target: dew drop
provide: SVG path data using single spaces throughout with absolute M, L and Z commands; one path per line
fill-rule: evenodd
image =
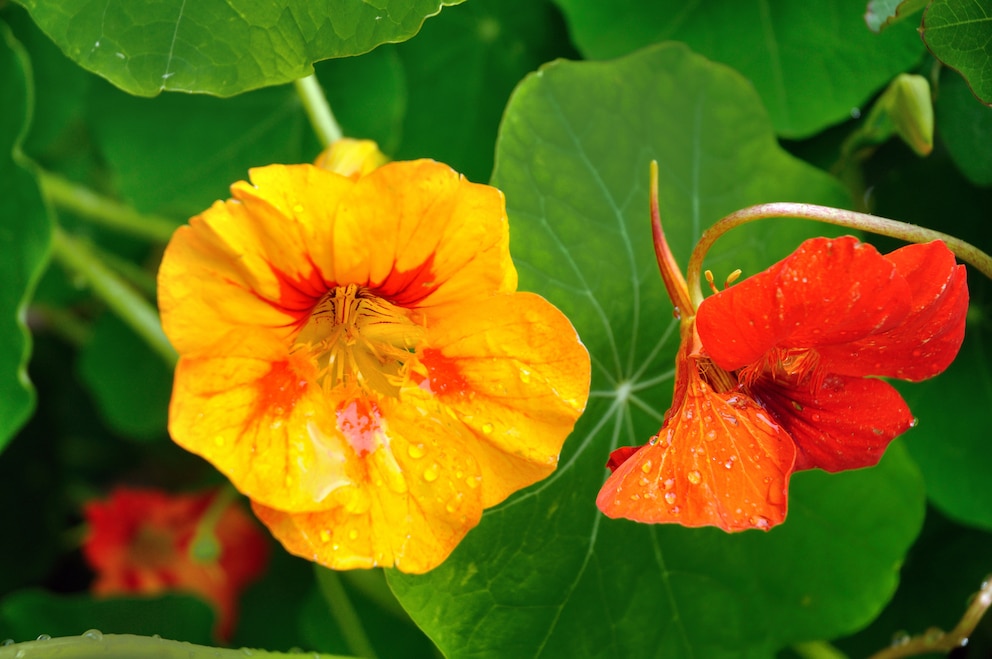
M 293 206 L 293 208 L 294 213 L 301 214 L 303 213 L 305 209 L 304 208 L 301 204 L 297 204 Z
M 277 430 L 282 427 L 283 423 L 284 422 L 280 419 L 276 419 L 272 421 L 270 425 L 270 429 L 274 431 Z
M 348 538 L 353 541 L 357 539 L 358 535 L 358 531 L 355 529 L 351 529 L 348 534 Z
M 531 373 L 528 369 L 524 368 L 519 371 L 519 377 L 522 383 L 526 384 L 530 382 L 531 378 Z
M 663 486 L 665 490 L 670 490 L 674 487 L 675 483 L 675 480 L 671 478 L 664 480 Z
M 651 460 L 647 460 L 642 464 L 641 468 L 642 472 L 646 474 L 650 472 L 652 467 L 652 462 Z
M 640 499 L 640 495 L 635 493 L 636 494 L 631 495 L 630 498 L 631 501 L 639 501 Z
M 438 477 L 437 466 L 433 465 L 425 470 L 422 475 L 424 480 L 429 483 L 435 482 Z
M 478 488 L 481 478 L 480 476 L 469 476 L 466 480 L 467 485 L 472 489 Z
M 914 427 L 918 426 L 919 422 L 919 418 L 915 417 L 910 421 L 909 427 L 913 428 Z
M 487 435 L 491 434 L 493 432 L 494 428 L 493 424 L 489 423 L 484 423 L 481 428 L 483 433 Z
M 15 644 L 15 641 L 11 638 L 7 638 L 0 642 L 0 646 L 9 646 Z
M 705 435 L 705 439 L 708 441 L 712 441 L 716 439 L 717 435 L 717 434 L 715 430 L 709 430 Z
M 320 540 L 324 543 L 330 542 L 331 538 L 331 534 L 327 529 L 320 531 Z
M 42 633 L 38 636 L 36 640 L 39 641 L 47 641 L 52 639 L 51 635 Z
M 103 639 L 103 635 L 101 631 L 97 629 L 89 629 L 82 634 L 83 637 L 92 640 L 99 641 Z
M 421 444 L 408 444 L 408 453 L 409 457 L 414 459 L 418 459 L 424 456 L 425 452 L 424 446 Z
M 736 459 L 736 456 L 732 456 L 724 463 L 724 467 L 728 470 L 732 468 Z
M 701 480 L 701 475 L 699 471 L 694 470 L 687 473 L 686 476 L 688 480 L 691 484 L 698 484 Z
M 686 420 L 691 420 L 693 417 L 693 413 L 691 409 L 686 409 L 682 417 Z
M 768 519 L 763 516 L 757 515 L 749 518 L 750 524 L 756 528 L 761 529 L 767 529 L 770 527 L 770 523 Z
M 681 311 L 678 307 L 674 307 L 673 312 L 673 316 L 676 320 L 680 320 L 681 318 Z
M 681 512 L 679 506 L 674 506 L 668 511 L 673 515 L 677 515 Z
M 671 505 L 675 503 L 677 496 L 675 492 L 665 492 L 664 498 L 667 503 Z
M 907 645 L 911 639 L 910 635 L 904 631 L 900 631 L 893 634 L 891 645 L 893 647 L 899 647 Z

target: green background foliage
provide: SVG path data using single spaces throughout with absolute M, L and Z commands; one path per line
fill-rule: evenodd
M 879 467 L 834 475 L 807 471 L 793 477 L 788 521 L 768 533 L 642 525 L 603 517 L 594 506 L 611 448 L 644 443 L 657 430 L 670 401 L 677 329 L 654 262 L 648 223 L 648 163 L 658 160 L 661 214 L 676 257 L 684 264 L 699 233 L 728 212 L 765 201 L 798 201 L 857 208 L 949 232 L 987 250 L 992 247 L 990 110 L 977 100 L 987 65 L 968 44 L 992 37 L 988 21 L 963 24 L 958 1 L 933 1 L 923 18 L 918 3 L 873 2 L 877 26 L 894 11 L 900 16 L 877 34 L 868 28 L 864 0 L 670 2 L 570 0 L 378 0 L 374 2 L 105 3 L 27 0 L 0 8 L 3 175 L 0 179 L 0 448 L 0 524 L 18 532 L 0 551 L 0 639 L 29 640 L 40 634 L 80 634 L 92 627 L 211 644 L 212 611 L 190 596 L 98 600 L 87 593 L 91 575 L 80 554 L 82 504 L 124 482 L 187 492 L 223 482 L 210 466 L 172 445 L 166 431 L 171 368 L 72 271 L 48 264 L 53 208 L 59 225 L 152 303 L 162 232 L 204 209 L 256 165 L 311 161 L 320 149 L 292 81 L 313 68 L 346 135 L 373 138 L 393 159 L 432 157 L 504 190 L 521 288 L 540 293 L 568 314 L 593 358 L 592 396 L 552 476 L 491 509 L 445 564 L 423 576 L 376 571 L 337 575 L 378 656 L 449 657 L 558 656 L 776 657 L 807 641 L 830 641 L 852 656 L 868 656 L 897 633 L 952 626 L 992 564 L 981 550 L 992 531 L 986 412 L 992 402 L 990 286 L 972 270 L 966 345 L 948 372 L 928 382 L 898 385 L 921 423 L 892 445 Z M 263 578 L 245 592 L 232 645 L 352 654 L 356 651 L 334 595 L 335 575 L 285 554 L 273 541 L 271 562 Z M 849 154 L 842 146 L 892 78 L 908 71 L 931 81 L 936 119 L 933 154 L 921 159 L 896 139 Z M 719 282 L 738 267 L 747 277 L 787 254 L 806 236 L 844 233 L 835 228 L 780 220 L 749 225 L 720 239 L 706 262 Z M 142 214 L 159 232 L 118 231 L 51 193 L 51 177 L 72 182 Z M 23 371 L 28 356 L 37 402 Z M 897 243 L 866 236 L 884 250 Z

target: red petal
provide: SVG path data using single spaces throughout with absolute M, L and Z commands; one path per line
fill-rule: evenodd
M 696 322 L 702 345 L 717 364 L 727 370 L 736 370 L 757 361 L 774 348 L 814 348 L 859 340 L 869 335 L 887 331 L 902 322 L 910 310 L 911 290 L 896 270 L 896 265 L 878 253 L 873 247 L 848 236 L 835 239 L 818 238 L 805 241 L 793 254 L 769 269 L 704 300 L 697 311 Z
M 791 388 L 766 378 L 759 380 L 752 388 L 753 395 L 763 403 L 793 439 L 798 450 L 795 471 L 818 468 L 833 472 L 876 465 L 891 440 L 913 425 L 913 417 L 899 393 L 887 383 L 877 379 L 829 375 L 815 393 L 805 387 Z
M 737 393 L 715 393 L 696 373 L 690 379 L 685 398 L 670 414 L 655 443 L 646 445 L 619 465 L 598 494 L 597 505 L 607 516 L 649 523 L 676 523 L 691 527 L 713 525 L 728 531 L 739 531 L 754 528 L 766 530 L 784 520 L 787 509 L 787 489 L 795 455 L 795 447 L 783 429 L 773 422 L 766 411 L 744 395 Z
M 945 370 L 956 356 L 963 340 L 968 303 L 966 272 L 964 266 L 956 265 L 953 253 L 940 240 L 926 244 L 908 245 L 886 256 L 907 282 L 912 292 L 911 312 L 901 324 L 887 332 L 845 345 L 821 349 L 822 363 L 829 364 L 828 371 L 848 375 L 876 375 L 918 381 L 931 377 Z

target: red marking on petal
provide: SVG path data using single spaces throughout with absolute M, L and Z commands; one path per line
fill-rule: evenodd
M 459 370 L 456 361 L 444 356 L 439 349 L 428 348 L 423 350 L 420 360 L 427 370 L 428 378 L 420 385 L 432 393 L 440 396 L 463 395 L 472 392 L 472 387 Z
M 412 269 L 405 271 L 392 270 L 382 282 L 377 284 L 370 284 L 376 294 L 399 306 L 410 308 L 416 306 L 441 286 L 433 269 L 435 256 L 432 252 L 424 262 Z
M 363 456 L 374 451 L 377 446 L 376 433 L 381 429 L 381 412 L 374 402 L 358 399 L 354 399 L 340 404 L 336 411 L 336 420 L 338 428 L 359 456 Z
M 269 371 L 256 382 L 259 392 L 252 417 L 268 416 L 279 417 L 288 416 L 297 403 L 304 394 L 308 385 L 307 381 L 299 376 L 288 361 L 271 362 Z
M 606 466 L 612 473 L 628 459 L 644 447 L 638 446 L 627 446 L 618 448 L 611 452 Z

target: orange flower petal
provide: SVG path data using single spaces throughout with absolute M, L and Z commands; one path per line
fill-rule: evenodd
M 374 431 L 381 434 L 381 443 L 361 459 L 366 473 L 360 486 L 362 506 L 341 504 L 324 512 L 288 513 L 254 503 L 255 512 L 290 552 L 335 569 L 369 568 L 376 566 L 394 566 L 405 572 L 422 573 L 441 563 L 470 529 L 478 523 L 483 508 L 480 469 L 466 446 L 471 440 L 459 423 L 446 415 L 422 414 L 421 410 L 433 404 L 428 392 L 421 392 L 419 401 L 400 402 L 386 398 Z
M 691 363 L 689 381 L 683 403 L 670 412 L 658 436 L 620 464 L 604 484 L 597 499 L 597 505 L 607 516 L 649 523 L 677 523 L 687 527 L 716 526 L 726 531 L 739 531 L 754 528 L 766 530 L 782 522 L 786 516 L 788 483 L 796 453 L 792 440 L 765 410 L 745 395 L 735 392 L 717 393 L 702 380 Z
M 492 187 L 470 183 L 447 165 L 428 160 L 388 163 L 359 180 L 339 210 L 334 229 L 332 277 L 336 282 L 367 284 L 395 304 L 408 307 L 459 302 L 479 296 L 512 291 L 516 288 L 516 272 L 510 259 L 508 230 L 502 193 Z
M 505 499 L 509 494 L 549 475 L 555 468 L 562 445 L 585 406 L 590 384 L 590 365 L 588 354 L 567 318 L 543 298 L 532 293 L 517 293 L 464 303 L 444 314 L 431 317 L 430 343 L 438 348 L 427 351 L 422 360 L 429 378 L 425 384 L 477 439 L 470 447 L 482 468 L 484 506 L 489 507 Z

